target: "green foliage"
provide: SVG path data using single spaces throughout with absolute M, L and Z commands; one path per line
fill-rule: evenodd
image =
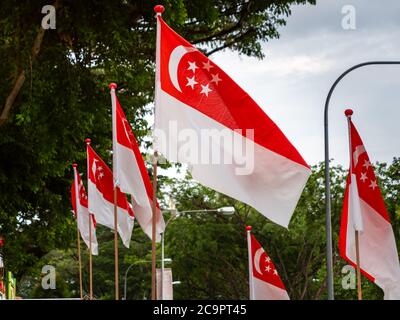
M 19 74 L 25 73 L 25 81 L 14 103 L 6 122 L 0 125 L 0 234 L 6 238 L 5 253 L 6 265 L 16 273 L 18 279 L 33 268 L 41 257 L 55 248 L 66 249 L 73 243 L 72 218 L 70 212 L 69 188 L 72 178 L 71 164 L 76 161 L 83 172 L 85 167 L 84 139 L 89 136 L 94 147 L 106 161 L 110 161 L 111 135 L 110 100 L 107 86 L 109 82 L 117 82 L 119 86 L 118 95 L 140 143 L 146 147 L 145 138 L 149 131 L 148 117 L 154 89 L 155 22 L 153 8 L 157 1 L 60 0 L 57 12 L 55 30 L 46 30 L 37 55 L 32 52 L 33 45 L 40 29 L 41 21 L 44 16 L 40 9 L 50 1 L 2 0 L 0 10 L 0 114 Z M 283 25 L 290 12 L 289 5 L 296 3 L 314 3 L 314 0 L 293 0 L 275 1 L 253 0 L 246 4 L 241 1 L 166 0 L 161 2 L 167 8 L 163 18 L 191 41 L 211 51 L 229 48 L 243 54 L 262 57 L 259 43 L 278 36 L 277 28 Z
M 324 185 L 324 165 L 312 166 L 313 171 L 303 193 L 287 230 L 271 222 L 250 207 L 200 185 L 191 180 L 189 176 L 182 180 L 170 179 L 163 179 L 163 190 L 168 190 L 168 196 L 175 199 L 179 215 L 174 217 L 166 212 L 165 219 L 169 221 L 165 236 L 165 256 L 172 259 L 173 280 L 180 280 L 181 284 L 174 286 L 174 299 L 248 299 L 247 247 L 245 229 L 245 225 L 252 225 L 254 234 L 273 260 L 286 287 L 291 299 L 326 299 L 325 220 Z M 25 276 L 19 287 L 20 294 L 25 297 L 40 297 L 59 294 L 66 297 L 70 296 L 79 297 L 76 246 L 66 251 L 53 251 L 38 262 L 31 274 Z M 136 224 L 133 234 L 130 249 L 125 248 L 119 242 L 120 283 L 120 295 L 123 296 L 125 271 L 131 266 L 127 279 L 127 299 L 148 299 L 151 292 L 151 242 Z M 97 234 L 100 255 L 93 257 L 93 286 L 96 299 L 112 299 L 114 295 L 114 250 L 113 233 L 108 229 L 98 225 Z M 346 170 L 339 166 L 331 168 L 335 295 L 337 299 L 357 299 L 356 290 L 345 290 L 341 284 L 345 276 L 341 269 L 347 264 L 339 255 L 337 244 L 346 174 Z M 376 163 L 377 173 L 398 242 L 400 239 L 399 233 L 398 196 L 400 161 L 396 157 L 391 165 Z M 54 265 L 57 270 L 57 286 L 61 281 L 60 290 L 55 293 L 44 292 L 37 287 L 41 284 L 40 271 L 44 264 Z M 362 283 L 364 299 L 382 299 L 383 293 L 379 287 L 363 278 Z M 84 295 L 88 293 L 88 251 L 83 244 L 82 262 Z M 235 215 L 225 215 L 213 212 L 183 212 L 189 210 L 209 210 L 226 206 L 235 206 Z M 162 251 L 158 248 L 158 261 Z
M 83 140 L 90 135 L 94 147 L 106 161 L 110 161 L 111 137 L 110 105 L 107 84 L 113 81 L 118 83 L 120 100 L 142 146 L 148 147 L 150 105 L 153 99 L 154 83 L 155 22 L 153 8 L 157 1 L 62 0 L 57 11 L 57 30 L 47 30 L 36 58 L 32 53 L 32 47 L 40 27 L 41 9 L 48 1 L 21 1 L 3 0 L 0 9 L 0 105 L 2 109 L 19 74 L 23 71 L 26 79 L 5 124 L 0 124 L 0 233 L 6 240 L 4 251 L 6 266 L 16 274 L 20 296 L 26 297 L 79 297 L 75 222 L 70 211 L 69 189 L 72 178 L 71 162 L 76 161 L 84 172 L 86 160 Z M 174 288 L 177 299 L 244 299 L 248 298 L 247 251 L 244 226 L 251 223 L 255 235 L 272 257 L 292 299 L 325 299 L 326 295 L 323 165 L 315 166 L 300 200 L 288 230 L 273 224 L 249 207 L 186 179 L 180 181 L 160 176 L 162 191 L 158 194 L 165 206 L 167 193 L 176 199 L 178 210 L 209 209 L 233 205 L 237 211 L 232 217 L 215 214 L 184 214 L 171 222 L 166 234 L 166 255 L 171 258 L 174 278 L 183 282 Z M 315 3 L 314 0 L 253 1 L 201 0 L 167 0 L 162 2 L 166 8 L 164 19 L 181 34 L 208 54 L 228 48 L 242 54 L 263 58 L 261 43 L 279 37 L 278 28 L 284 26 L 291 4 Z M 120 285 L 122 297 L 125 271 L 132 265 L 127 278 L 127 299 L 147 299 L 150 294 L 150 241 L 136 225 L 132 238 L 129 250 L 120 245 Z M 99 226 L 98 235 L 100 255 L 93 258 L 94 295 L 98 299 L 111 299 L 114 295 L 114 245 L 112 232 Z M 332 205 L 335 282 L 336 297 L 340 299 L 356 299 L 356 290 L 344 290 L 341 285 L 344 262 L 337 251 L 337 244 L 345 175 L 343 167 L 333 167 L 332 172 Z M 377 172 L 399 247 L 400 233 L 400 158 L 395 158 L 392 164 L 377 164 Z M 41 289 L 41 268 L 47 264 L 55 266 L 57 271 L 57 290 Z M 376 286 L 363 278 L 364 298 L 369 299 L 382 299 L 382 291 Z M 88 251 L 82 244 L 83 283 L 84 293 L 88 294 Z
M 174 181 L 171 196 L 177 200 L 178 211 L 198 209 L 209 209 L 232 205 L 236 208 L 235 215 L 231 217 L 212 214 L 187 214 L 172 220 L 166 235 L 166 254 L 173 259 L 172 269 L 175 278 L 183 282 L 174 289 L 176 298 L 246 299 L 248 295 L 247 248 L 245 233 L 245 225 L 252 225 L 254 234 L 272 258 L 292 299 L 326 299 L 326 261 L 324 164 L 312 167 L 313 173 L 309 179 L 287 230 L 269 221 L 249 207 L 188 180 Z M 342 285 L 343 276 L 342 269 L 346 264 L 339 254 L 337 245 L 346 176 L 347 172 L 340 166 L 331 168 L 332 213 L 334 257 L 335 291 L 336 299 L 357 299 L 356 290 L 345 290 Z M 399 197 L 400 165 L 399 158 L 394 158 L 392 165 L 376 164 L 377 173 L 391 218 L 399 248 Z M 363 277 L 362 284 L 364 299 L 381 299 L 383 295 L 380 288 Z
M 79 289 L 79 281 L 76 275 L 78 271 L 78 267 L 75 261 L 74 251 L 70 249 L 68 250 L 53 250 L 43 257 L 37 265 L 36 273 L 25 275 L 18 284 L 17 288 L 19 296 L 33 298 L 57 298 L 61 297 L 68 298 L 73 297 Z M 42 286 L 42 277 L 46 275 L 41 273 L 42 268 L 47 265 L 55 267 L 56 277 L 55 281 L 56 289 L 44 289 Z

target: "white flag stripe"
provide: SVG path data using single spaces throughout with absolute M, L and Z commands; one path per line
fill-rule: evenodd
M 149 207 L 151 211 L 151 205 L 145 188 L 139 168 L 132 150 L 118 143 L 117 146 L 118 160 L 117 160 L 120 164 L 118 174 L 118 178 L 120 182 L 120 190 L 125 193 L 131 193 L 134 198 L 136 203 L 145 208 Z
M 290 300 L 286 290 L 282 289 L 271 284 L 267 282 L 261 280 L 255 277 L 253 277 L 253 290 L 254 300 Z
M 360 204 L 360 200 L 357 183 L 357 178 L 355 174 L 351 174 L 350 191 L 349 195 L 350 199 L 349 206 L 349 211 L 352 212 L 354 229 L 358 231 L 363 231 L 363 222 Z
M 152 236 L 152 199 L 149 199 L 137 161 L 132 150 L 118 143 L 117 144 L 117 150 L 118 156 L 117 160 L 118 164 L 118 179 L 121 191 L 132 195 L 134 199 L 133 203 L 132 203 L 136 218 L 143 231 L 151 238 Z M 160 233 L 164 232 L 165 224 L 159 209 L 158 210 L 156 225 L 156 240 L 158 243 L 161 239 Z
M 88 183 L 89 197 L 89 211 L 95 215 L 96 221 L 97 223 L 105 226 L 113 230 L 114 230 L 114 204 L 104 199 L 104 198 L 98 191 L 95 184 L 93 184 L 89 179 Z M 118 232 L 120 236 L 125 247 L 129 248 L 130 241 L 133 228 L 134 224 L 134 218 L 129 215 L 128 212 L 120 207 L 117 207 L 118 225 Z
M 200 137 L 200 129 L 209 128 L 207 129 L 225 130 L 230 129 L 200 112 L 181 102 L 160 89 L 160 101 L 162 107 L 157 109 L 156 127 L 159 132 L 167 133 L 168 146 L 157 136 L 155 140 L 155 148 L 161 152 L 168 160 L 189 164 L 194 179 L 215 190 L 252 206 L 265 216 L 282 226 L 287 227 L 300 196 L 310 174 L 310 170 L 304 166 L 267 149 L 252 141 L 232 131 L 244 144 L 251 143 L 255 153 L 246 154 L 246 161 L 254 164 L 254 169 L 250 174 L 238 175 L 237 170 L 243 169 L 243 165 L 227 164 L 222 163 L 216 164 L 192 164 L 190 158 L 185 158 L 185 154 L 181 152 L 177 154 L 171 153 L 171 143 L 178 143 L 176 151 L 186 143 L 178 141 L 178 137 L 169 132 L 169 124 L 173 122 L 177 123 L 177 133 L 188 128 L 195 129 Z M 222 150 L 222 154 L 232 152 L 232 150 Z
M 360 198 L 360 205 L 362 213 L 364 225 L 364 230 L 359 234 L 360 257 L 360 265 L 361 269 L 366 270 L 371 276 L 375 278 L 375 283 L 383 289 L 385 293 L 385 298 L 391 297 L 391 299 L 400 299 L 400 268 L 397 250 L 391 224 L 370 206 Z M 353 214 L 349 210 L 348 217 L 348 223 L 346 245 L 346 255 L 352 261 L 356 261 L 355 236 L 354 229 L 351 227 L 354 222 Z
M 91 224 L 91 235 L 92 255 L 98 255 L 98 244 L 97 240 L 95 227 L 91 218 L 89 214 L 88 208 L 82 206 L 79 200 L 80 192 L 79 193 L 78 174 L 76 169 L 74 166 L 74 181 L 75 195 L 76 217 L 77 225 L 81 236 L 88 248 L 90 248 L 89 223 L 89 219 Z

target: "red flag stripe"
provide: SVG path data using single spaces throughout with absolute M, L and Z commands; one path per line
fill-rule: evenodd
M 261 280 L 269 283 L 277 287 L 285 290 L 284 285 L 271 259 L 267 254 L 255 237 L 251 233 L 251 246 L 252 256 L 253 276 Z
M 104 161 L 99 157 L 90 145 L 87 146 L 88 152 L 88 164 L 89 180 L 96 186 L 98 190 L 107 201 L 114 204 L 113 176 L 112 171 L 108 167 Z M 134 217 L 134 214 L 128 202 L 125 194 L 120 191 L 117 186 L 117 206 L 127 211 L 130 216 Z
M 132 151 L 136 160 L 137 164 L 139 168 L 143 183 L 150 201 L 152 202 L 153 194 L 153 188 L 145 165 L 141 155 L 140 150 L 135 137 L 133 133 L 130 125 L 126 118 L 126 117 L 120 104 L 116 96 L 116 109 L 117 115 L 116 119 L 117 125 L 116 124 L 117 132 L 117 142 Z M 158 201 L 156 206 L 159 208 Z
M 359 196 L 375 210 L 385 219 L 390 223 L 390 218 L 387 212 L 383 198 L 379 187 L 377 184 L 377 179 L 375 175 L 374 170 L 363 142 L 353 123 L 350 120 L 351 126 L 351 133 L 352 157 L 351 161 L 352 163 L 352 171 L 356 176 Z
M 182 56 L 179 64 L 186 63 L 188 68 L 178 68 L 177 74 L 178 82 L 182 92 L 177 89 L 177 84 L 170 78 L 169 61 L 172 52 L 179 46 L 184 50 L 195 49 L 192 45 L 173 31 L 162 19 L 158 17 L 161 28 L 161 48 L 160 57 L 161 61 L 160 66 L 161 86 L 163 90 L 177 99 L 233 130 L 242 129 L 241 134 L 245 136 L 245 129 L 254 129 L 254 141 L 260 145 L 308 168 L 309 167 L 300 154 L 293 146 L 279 128 L 265 113 L 247 93 L 242 89 L 221 69 L 199 51 L 195 50 Z

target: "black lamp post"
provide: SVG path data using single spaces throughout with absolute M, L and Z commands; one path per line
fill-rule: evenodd
M 331 87 L 327 96 L 325 104 L 324 117 L 324 129 L 325 151 L 325 198 L 326 220 L 326 238 L 327 268 L 327 278 L 328 300 L 334 300 L 333 271 L 332 242 L 331 210 L 330 178 L 329 165 L 329 141 L 328 118 L 328 110 L 331 97 L 334 90 L 338 84 L 346 75 L 355 70 L 365 66 L 374 65 L 400 65 L 400 61 L 370 61 L 355 65 L 343 72 L 336 80 Z

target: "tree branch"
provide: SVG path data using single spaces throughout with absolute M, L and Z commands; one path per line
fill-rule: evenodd
M 196 44 L 205 42 L 209 42 L 215 40 L 215 38 L 221 37 L 227 35 L 236 30 L 241 28 L 246 17 L 248 16 L 249 12 L 250 2 L 248 5 L 243 7 L 243 8 L 240 12 L 240 17 L 238 21 L 230 27 L 213 34 L 192 41 L 192 44 Z M 226 15 L 226 13 L 223 14 Z
M 5 104 L 0 115 L 0 127 L 3 126 L 9 117 L 11 110 L 18 95 L 25 81 L 25 71 L 22 67 L 15 81 L 12 89 L 8 96 L 7 96 Z M 31 63 L 35 59 L 40 51 L 45 31 L 41 26 L 39 31 L 33 43 L 31 51 Z M 55 0 L 54 5 L 56 9 L 59 7 L 59 0 Z
M 252 29 L 254 28 L 251 28 L 246 31 L 246 32 L 239 35 L 234 38 L 233 40 L 225 42 L 224 44 L 209 51 L 204 54 L 207 56 L 209 56 L 216 52 L 230 47 L 238 43 L 241 39 L 245 37 L 256 30 Z

